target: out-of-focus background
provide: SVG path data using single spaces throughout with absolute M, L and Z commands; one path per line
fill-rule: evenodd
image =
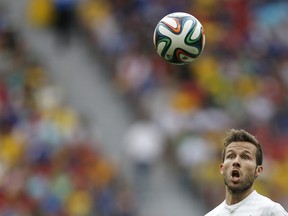
M 275 0 L 256 1 L 242 0 L 94 0 L 0 0 L 0 211 L 0 215 L 43 216 L 195 216 L 203 215 L 224 200 L 224 188 L 219 169 L 223 136 L 229 128 L 243 128 L 256 135 L 263 145 L 265 171 L 257 181 L 256 189 L 288 208 L 288 88 L 288 1 Z M 191 13 L 201 21 L 206 31 L 206 47 L 198 59 L 186 66 L 177 66 L 166 63 L 156 54 L 152 42 L 154 28 L 160 19 L 169 13 L 177 11 Z

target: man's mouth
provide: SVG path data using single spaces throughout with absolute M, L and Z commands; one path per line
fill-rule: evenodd
M 239 170 L 232 170 L 231 175 L 232 181 L 237 182 L 238 182 L 240 178 L 240 174 Z

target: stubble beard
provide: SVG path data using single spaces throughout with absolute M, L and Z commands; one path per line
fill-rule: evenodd
M 231 177 L 228 173 L 224 173 L 224 183 L 231 194 L 240 194 L 248 190 L 253 186 L 255 178 L 255 175 L 248 176 L 244 177 L 243 178 L 237 185 L 233 184 L 230 179 Z

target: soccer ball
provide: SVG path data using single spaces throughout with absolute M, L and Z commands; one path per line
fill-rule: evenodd
M 161 57 L 169 63 L 181 65 L 182 64 L 188 64 L 194 60 L 200 55 L 204 48 L 205 42 L 205 36 L 203 27 L 201 23 L 195 17 L 190 14 L 181 12 L 176 12 L 167 15 L 161 19 L 155 28 L 153 36 L 153 40 L 154 46 L 156 50 L 160 57 Z

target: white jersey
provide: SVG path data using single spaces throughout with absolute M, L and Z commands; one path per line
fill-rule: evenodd
M 239 203 L 232 205 L 227 205 L 225 201 L 224 201 L 218 206 L 214 209 L 205 215 L 206 216 L 288 216 L 288 214 L 281 205 L 262 195 L 261 195 L 255 191 L 252 192 L 252 193 Z

